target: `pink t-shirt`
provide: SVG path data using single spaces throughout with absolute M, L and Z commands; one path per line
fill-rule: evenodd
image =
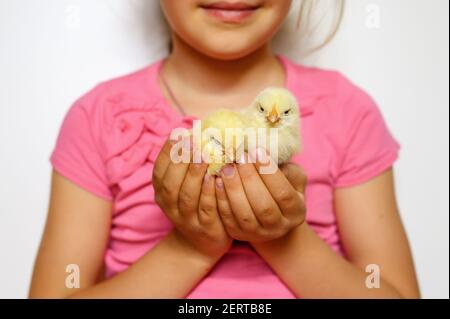
M 181 116 L 168 104 L 160 90 L 157 79 L 161 61 L 140 71 L 99 85 L 76 102 L 69 111 L 62 126 L 51 161 L 55 170 L 79 186 L 95 195 L 113 202 L 112 223 L 108 247 L 105 253 L 107 277 L 123 271 L 152 248 L 164 236 L 171 230 L 172 225 L 155 202 L 152 181 L 152 171 L 156 157 L 172 129 L 178 127 L 190 127 L 194 118 Z M 302 122 L 301 129 L 303 152 L 292 159 L 305 169 L 309 180 L 306 193 L 307 221 L 320 237 L 339 254 L 344 255 L 344 247 L 341 247 L 333 204 L 333 192 L 335 188 L 352 186 L 368 181 L 391 167 L 397 158 L 399 146 L 390 133 L 374 101 L 366 94 L 338 73 L 297 65 L 280 56 L 287 75 L 286 85 L 296 96 L 300 105 Z M 193 289 L 188 298 L 296 298 L 293 294 L 256 252 L 248 244 L 236 244 L 218 263 L 212 271 Z

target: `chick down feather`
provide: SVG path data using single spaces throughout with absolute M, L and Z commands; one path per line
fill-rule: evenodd
M 254 146 L 266 148 L 279 165 L 288 162 L 292 156 L 300 151 L 300 138 L 299 134 L 300 124 L 300 117 L 296 98 L 285 88 L 268 88 L 260 93 L 249 107 L 241 111 L 235 111 L 227 109 L 219 109 L 201 121 L 202 129 L 201 148 L 203 159 L 209 164 L 208 171 L 209 175 L 219 175 L 221 168 L 227 164 L 236 161 L 236 157 L 244 151 L 249 152 Z M 272 144 L 271 134 L 276 134 L 275 145 Z M 252 143 L 250 136 L 256 136 L 256 145 Z M 273 154 L 274 150 L 278 154 Z

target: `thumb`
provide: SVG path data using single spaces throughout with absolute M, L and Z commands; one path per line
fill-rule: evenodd
M 288 163 L 281 166 L 280 165 L 280 169 L 294 188 L 299 192 L 303 194 L 305 193 L 305 191 L 307 183 L 307 178 L 306 174 L 302 168 L 295 164 L 291 163 Z

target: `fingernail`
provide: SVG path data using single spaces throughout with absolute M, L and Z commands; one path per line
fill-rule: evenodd
M 242 153 L 239 158 L 237 162 L 237 163 L 241 165 L 246 164 L 247 160 L 245 155 L 246 154 Z
M 257 153 L 258 157 L 259 160 L 264 159 L 266 158 L 267 154 L 267 153 L 266 149 L 265 149 L 261 147 L 257 149 Z
M 207 172 L 204 177 L 203 183 L 204 182 L 206 184 L 210 181 L 211 177 L 211 174 L 210 176 Z
M 256 163 L 257 161 L 257 149 L 251 148 L 253 149 L 249 150 L 249 158 L 251 162 L 252 163 Z
M 234 166 L 232 165 L 229 165 L 225 166 L 222 170 L 222 175 L 228 178 L 233 177 L 234 173 Z
M 216 184 L 219 189 L 223 189 L 224 185 L 223 184 L 223 180 L 220 178 L 216 178 Z
M 170 137 L 169 140 L 169 144 L 173 145 L 177 143 L 178 142 L 178 138 Z
M 168 140 L 170 141 L 174 141 L 178 139 L 178 134 L 177 134 L 172 130 L 169 135 Z

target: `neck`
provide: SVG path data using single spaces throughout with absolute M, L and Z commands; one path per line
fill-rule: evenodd
M 211 93 L 221 93 L 234 91 L 235 89 L 252 91 L 260 89 L 278 82 L 282 83 L 284 79 L 282 68 L 276 56 L 272 53 L 270 45 L 267 44 L 250 54 L 242 58 L 231 60 L 221 60 L 209 57 L 200 53 L 185 43 L 178 36 L 174 35 L 172 37 L 173 49 L 164 66 L 163 70 L 164 74 L 174 86 L 181 85 L 186 89 L 198 91 L 207 91 Z

